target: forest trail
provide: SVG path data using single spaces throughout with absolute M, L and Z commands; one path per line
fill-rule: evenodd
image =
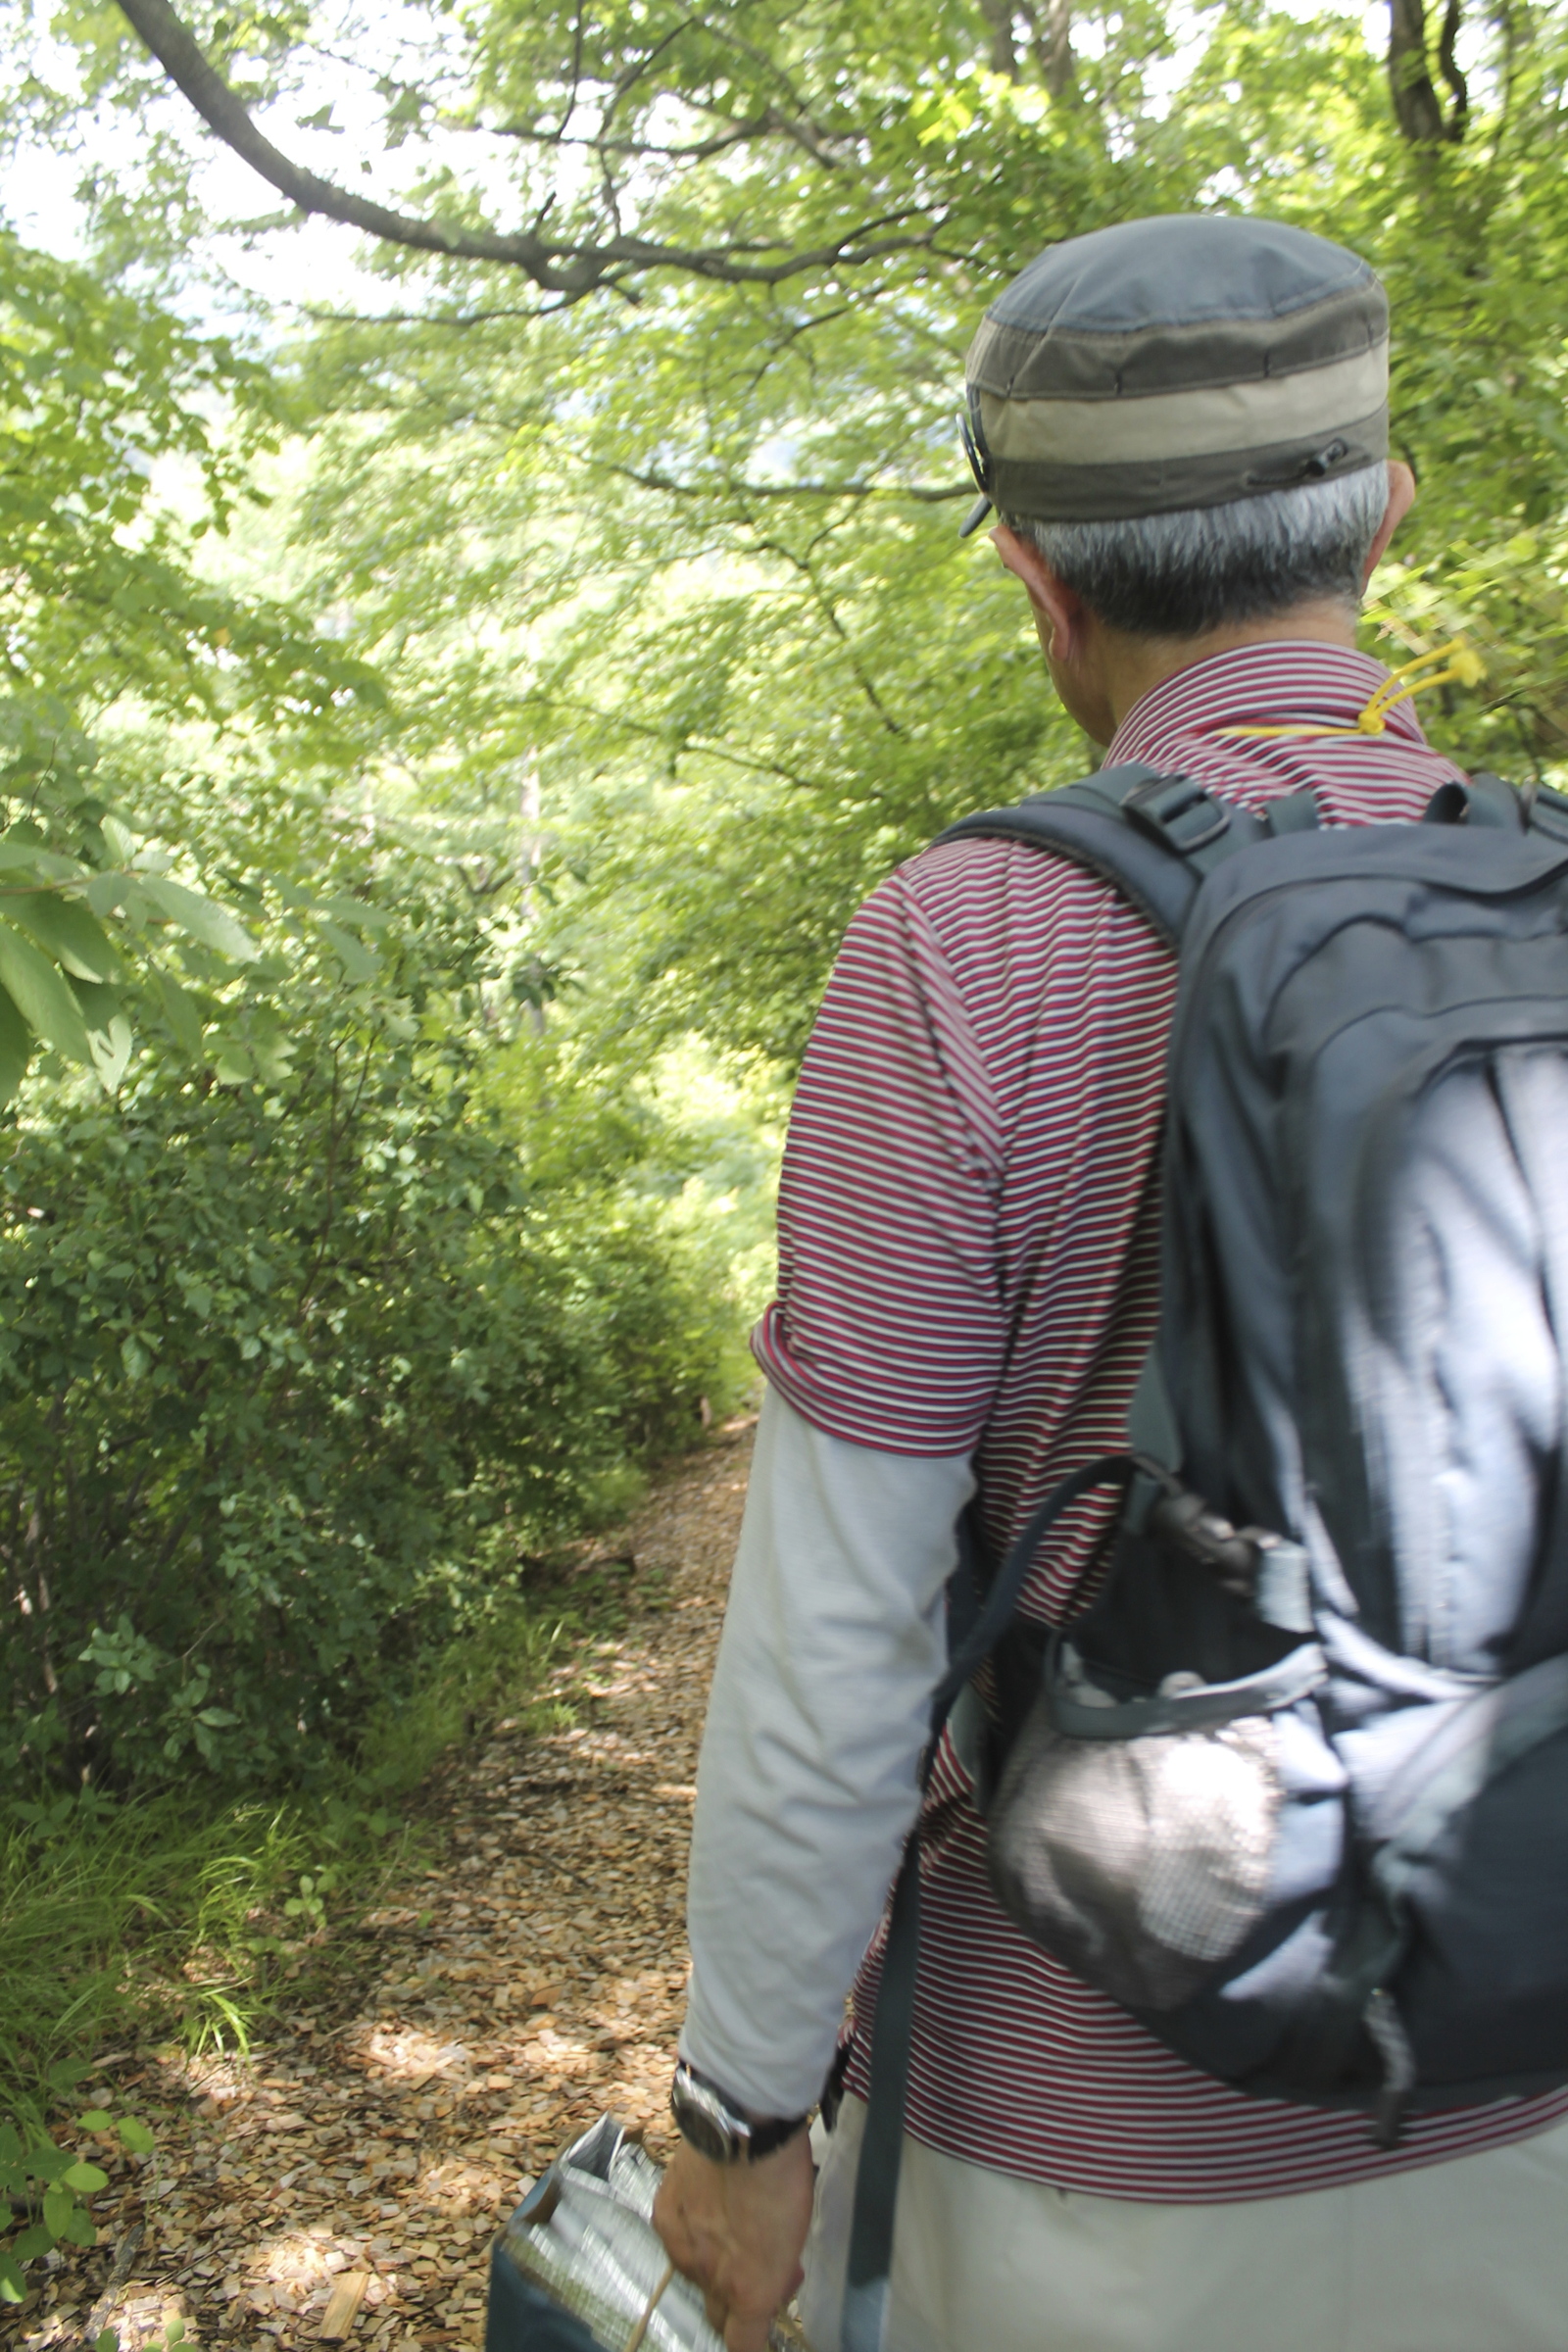
M 590 1641 L 555 1678 L 576 1708 L 576 1729 L 533 1736 L 503 1720 L 473 1753 L 447 1757 L 419 1802 L 436 1829 L 433 1865 L 370 1915 L 311 2004 L 288 2009 L 254 2045 L 249 2060 L 182 2064 L 138 2053 L 117 2080 L 156 2119 L 160 2149 L 117 2210 L 95 2199 L 102 2244 L 88 2262 L 62 2265 L 22 2323 L 24 2352 L 79 2351 L 86 2323 L 113 2325 L 129 2352 L 182 2321 L 187 2342 L 271 2348 L 342 2340 L 379 2352 L 481 2342 L 488 2242 L 519 2187 L 603 2110 L 645 2129 L 652 2153 L 668 2154 L 667 2082 L 687 1974 L 683 1890 L 699 1735 L 745 1493 L 754 1424 L 744 1420 L 662 1476 L 631 1522 L 600 1548 L 635 1559 L 627 1628 L 615 1641 Z M 98 2307 L 113 2261 L 138 2224 L 145 2233 L 111 2308 Z

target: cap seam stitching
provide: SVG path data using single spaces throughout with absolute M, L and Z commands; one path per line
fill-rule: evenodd
M 1302 374 L 1316 372 L 1360 355 L 1350 351 L 1281 370 L 1245 376 L 1230 372 L 1216 376 L 1123 390 L 1122 371 L 1118 369 L 1115 387 L 1022 393 L 1015 391 L 1016 376 L 1010 378 L 1004 388 L 979 375 L 966 378 L 980 390 L 1017 405 L 1098 403 L 1173 399 L 1197 392 L 1233 389 L 1250 385 L 1283 385 Z
M 1297 300 L 1248 312 L 1223 309 L 1152 317 L 1139 321 L 1138 326 L 1102 327 L 1087 322 L 1069 326 L 1068 331 L 1091 335 L 1140 333 L 1158 326 L 1182 327 L 1213 324 L 1217 320 L 1257 321 L 1289 318 L 1316 306 L 1325 306 L 1349 294 L 1379 287 L 1377 277 L 1368 270 L 1362 274 L 1327 288 L 1320 287 Z M 1028 321 L 997 317 L 998 304 L 1006 299 L 1005 293 L 984 313 L 986 318 L 998 325 L 1014 326 L 1025 332 L 1048 331 Z M 1059 307 L 1048 319 L 1046 327 L 1054 327 L 1060 315 Z

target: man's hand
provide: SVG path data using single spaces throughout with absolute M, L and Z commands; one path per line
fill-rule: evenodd
M 675 2267 L 704 2290 L 709 2319 L 730 2352 L 765 2352 L 770 2321 L 798 2287 L 804 2276 L 800 2260 L 811 2215 L 814 2179 L 808 2132 L 804 2128 L 780 2149 L 754 2162 L 717 2165 L 682 2141 L 668 2166 L 655 2205 L 654 2223 Z

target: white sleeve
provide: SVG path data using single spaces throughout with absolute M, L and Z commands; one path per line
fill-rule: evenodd
M 790 2116 L 814 2104 L 834 2049 L 846 1994 L 879 1918 L 916 1806 L 918 1758 L 927 1734 L 931 1691 L 946 1663 L 943 1589 L 956 1559 L 956 1519 L 974 1489 L 967 1456 L 922 1458 L 862 1448 L 817 1431 L 773 1391 L 766 1393 L 701 1754 L 687 1907 L 694 1972 L 681 2054 L 754 2113 Z

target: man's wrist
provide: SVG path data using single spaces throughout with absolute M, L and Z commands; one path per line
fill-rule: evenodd
M 710 2079 L 682 2059 L 677 2065 L 670 2094 L 671 2113 L 684 2139 L 711 2162 L 727 2165 L 760 2160 L 786 2144 L 808 2126 L 809 2110 L 789 2118 L 761 2116 L 746 2108 Z

